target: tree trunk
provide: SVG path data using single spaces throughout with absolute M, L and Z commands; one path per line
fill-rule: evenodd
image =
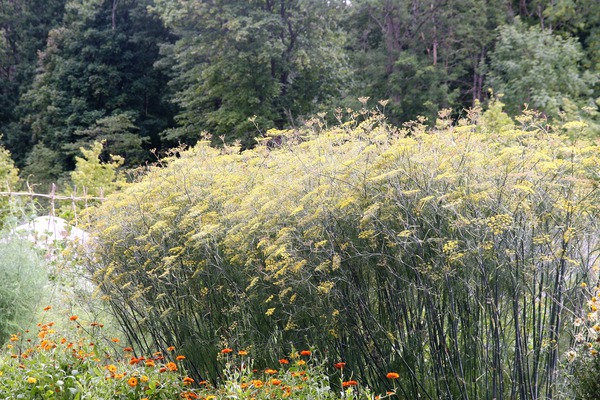
M 111 26 L 113 31 L 115 30 L 116 26 L 116 14 L 117 4 L 118 0 L 113 0 L 112 3 L 112 24 Z

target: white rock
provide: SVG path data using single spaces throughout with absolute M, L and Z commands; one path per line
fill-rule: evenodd
M 89 234 L 81 229 L 70 225 L 63 218 L 48 216 L 38 217 L 28 223 L 18 226 L 13 230 L 17 233 L 24 233 L 26 238 L 35 244 L 47 247 L 62 241 L 73 242 L 84 245 L 89 241 Z

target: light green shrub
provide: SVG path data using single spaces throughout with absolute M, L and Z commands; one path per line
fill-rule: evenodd
M 7 238 L 0 239 L 0 343 L 4 343 L 11 334 L 24 328 L 35 322 L 35 315 L 34 310 L 42 299 L 47 281 L 44 260 L 32 247 L 30 243 L 24 240 Z

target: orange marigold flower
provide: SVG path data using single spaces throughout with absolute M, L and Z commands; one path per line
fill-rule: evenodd
M 74 315 L 70 317 L 69 320 L 72 321 L 76 321 L 78 318 L 78 316 Z
M 171 346 L 166 349 L 171 352 L 175 350 L 175 346 Z
M 180 394 L 181 398 L 182 398 L 186 400 L 192 400 L 199 399 L 199 396 L 193 392 L 183 392 Z
M 348 380 L 350 381 L 346 381 L 342 382 L 342 386 L 344 387 L 357 386 L 358 384 L 358 382 L 354 380 Z
M 334 366 L 336 369 L 340 369 L 340 370 L 344 368 L 346 365 L 346 363 L 344 362 L 337 362 L 339 363 L 335 363 Z
M 249 353 L 245 350 L 240 350 L 239 352 L 238 350 L 238 355 L 243 356 L 249 355 L 247 354 Z
M 395 372 L 391 372 L 387 373 L 386 377 L 389 379 L 397 379 L 399 378 L 399 374 Z
M 250 382 L 255 388 L 259 388 L 263 386 L 263 382 L 260 380 L 251 380 Z
M 155 367 L 155 363 L 154 360 L 149 359 L 145 361 L 146 367 Z
M 185 360 L 187 358 L 183 355 L 178 355 L 176 358 L 177 361 Z
M 272 375 L 277 373 L 277 370 L 271 369 L 266 369 L 265 372 L 267 374 Z
M 167 368 L 165 367 L 161 367 L 159 370 L 160 373 L 163 373 L 167 371 Z
M 186 377 L 183 378 L 183 381 L 184 385 L 190 385 L 194 383 L 194 379 L 191 378 L 186 376 Z
M 135 388 L 138 384 L 138 379 L 135 377 L 131 377 L 127 382 L 128 385 L 133 388 L 134 386 Z
M 125 352 L 133 352 L 133 348 L 129 347 L 126 347 L 122 350 Z
M 303 350 L 299 353 L 303 356 L 309 356 L 311 355 L 311 351 L 309 350 Z
M 281 384 L 283 382 L 279 379 L 273 379 L 269 382 L 273 385 L 277 386 Z
M 170 362 L 166 364 L 166 368 L 167 368 L 171 371 L 176 371 L 178 370 L 177 366 L 174 362 Z
M 135 365 L 139 363 L 140 359 L 139 359 L 135 357 L 131 357 L 129 361 L 130 366 L 131 365 Z
M 221 353 L 224 354 L 228 354 L 234 351 L 230 348 L 225 348 L 221 350 Z
M 120 339 L 116 338 L 112 338 L 111 341 L 115 343 L 119 343 L 120 341 Z
M 51 309 L 53 307 L 51 306 L 47 306 L 43 308 L 43 311 L 47 311 Z
M 289 364 L 289 360 L 284 358 L 283 358 L 279 360 L 279 363 L 282 364 Z

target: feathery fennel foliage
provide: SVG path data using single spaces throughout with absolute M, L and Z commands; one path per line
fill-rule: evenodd
M 387 370 L 399 371 L 398 393 L 401 398 L 498 398 L 509 395 L 524 398 L 552 397 L 565 390 L 560 373 L 570 341 L 571 318 L 581 310 L 580 282 L 597 278 L 598 177 L 599 154 L 597 144 L 574 138 L 529 111 L 510 124 L 500 112 L 483 114 L 476 108 L 454 125 L 442 114 L 432 130 L 418 120 L 399 129 L 388 125 L 380 114 L 364 110 L 330 128 L 317 117 L 300 130 L 268 132 L 283 137 L 281 147 L 262 146 L 240 153 L 238 147 L 213 148 L 204 142 L 157 167 L 122 192 L 112 195 L 94 214 L 92 226 L 99 236 L 96 258 L 90 266 L 102 292 L 138 349 L 174 344 L 187 353 L 191 373 L 218 380 L 216 353 L 222 345 L 250 347 L 259 366 L 271 364 L 292 347 L 314 346 L 347 363 L 348 372 L 361 377 L 364 383 L 385 390 Z

